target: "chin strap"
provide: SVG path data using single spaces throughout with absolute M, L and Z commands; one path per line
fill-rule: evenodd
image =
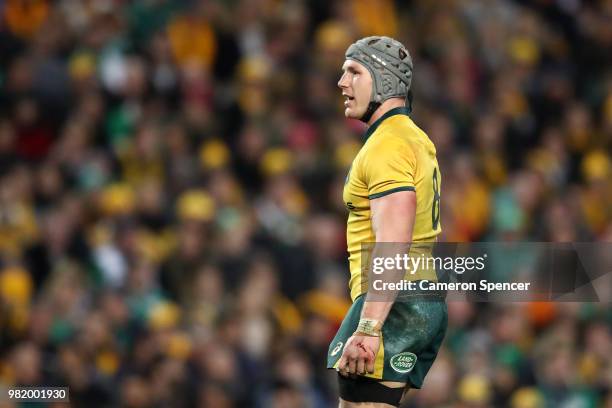
M 367 109 L 363 116 L 359 119 L 366 124 L 370 119 L 375 111 L 381 106 L 380 102 L 371 101 L 369 104 Z M 406 99 L 406 106 L 411 113 L 412 111 L 413 95 L 412 90 L 409 90 Z
M 409 90 L 406 98 L 407 104 L 407 106 L 409 110 L 409 112 L 412 112 L 413 96 L 412 90 Z
M 381 106 L 381 102 L 377 102 L 371 101 L 369 104 L 367 109 L 363 116 L 359 119 L 363 122 L 367 124 L 370 119 L 375 111 Z

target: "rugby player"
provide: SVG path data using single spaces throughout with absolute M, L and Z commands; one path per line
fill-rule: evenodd
M 375 243 L 375 251 L 383 243 L 404 243 L 433 242 L 441 231 L 439 216 L 441 174 L 438 167 L 435 147 L 428 137 L 411 119 L 411 85 L 413 66 L 409 53 L 401 43 L 391 38 L 378 36 L 360 39 L 347 49 L 338 85 L 345 99 L 345 116 L 365 122 L 369 126 L 363 138 L 363 145 L 352 163 L 343 191 L 343 199 L 349 211 L 347 226 L 347 241 L 351 277 L 349 285 L 353 303 L 329 347 L 327 367 L 338 370 L 340 407 L 397 407 L 409 388 L 420 388 L 436 356 L 446 330 L 447 311 L 445 302 L 410 298 L 401 300 L 393 295 L 383 299 L 374 299 L 362 272 L 361 257 L 362 244 Z M 405 277 L 410 280 L 424 279 L 436 281 L 435 270 Z

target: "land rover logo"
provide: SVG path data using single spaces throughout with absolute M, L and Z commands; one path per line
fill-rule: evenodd
M 391 357 L 390 362 L 391 367 L 397 372 L 402 373 L 406 373 L 410 372 L 413 368 L 417 361 L 417 356 L 410 352 L 402 352 Z
M 342 348 L 343 344 L 343 342 L 339 341 L 332 351 L 331 354 L 332 357 L 336 355 Z

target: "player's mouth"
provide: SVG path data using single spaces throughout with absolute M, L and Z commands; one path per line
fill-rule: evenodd
M 352 97 L 348 95 L 342 95 L 346 98 L 345 99 L 344 105 L 347 106 L 351 103 L 350 102 L 354 100 L 354 97 Z

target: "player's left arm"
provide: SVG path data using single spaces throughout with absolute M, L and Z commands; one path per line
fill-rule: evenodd
M 386 290 L 373 294 L 373 288 L 370 288 L 363 306 L 360 321 L 357 329 L 353 336 L 348 340 L 338 366 L 343 375 L 373 373 L 375 360 L 380 344 L 380 335 L 382 327 L 394 302 L 397 295 L 397 291 Z M 399 191 L 370 201 L 372 225 L 377 244 L 372 253 L 372 259 L 378 256 L 386 257 L 401 252 L 407 251 L 412 235 L 416 211 L 416 195 L 414 191 Z M 404 271 L 386 271 L 388 281 L 396 281 L 403 277 Z
M 416 212 L 416 193 L 412 191 L 401 191 L 370 201 L 372 221 L 372 225 L 377 244 L 382 243 L 374 248 L 372 257 L 381 256 L 393 256 L 397 253 L 407 253 L 412 236 Z M 371 288 L 362 309 L 361 318 L 376 321 L 382 326 L 394 302 L 398 292 L 393 290 L 385 290 L 377 296 L 372 296 L 373 288 Z M 389 281 L 396 281 L 403 278 L 405 270 L 397 270 L 394 277 L 390 277 Z
M 362 162 L 361 175 L 368 188 L 368 197 L 370 201 L 371 221 L 376 243 L 370 256 L 371 260 L 378 258 L 395 258 L 396 254 L 407 254 L 412 237 L 416 214 L 415 176 L 417 171 L 417 160 L 413 147 L 400 138 L 389 135 L 370 148 L 370 152 Z M 398 268 L 385 269 L 381 275 L 374 275 L 370 272 L 368 290 L 357 329 L 353 336 L 346 343 L 338 367 L 344 375 L 374 373 L 376 355 L 380 345 L 380 332 L 397 295 L 396 290 L 376 290 L 374 283 L 376 279 L 386 283 L 397 282 L 404 278 L 405 271 Z M 371 263 L 368 271 L 374 271 Z

